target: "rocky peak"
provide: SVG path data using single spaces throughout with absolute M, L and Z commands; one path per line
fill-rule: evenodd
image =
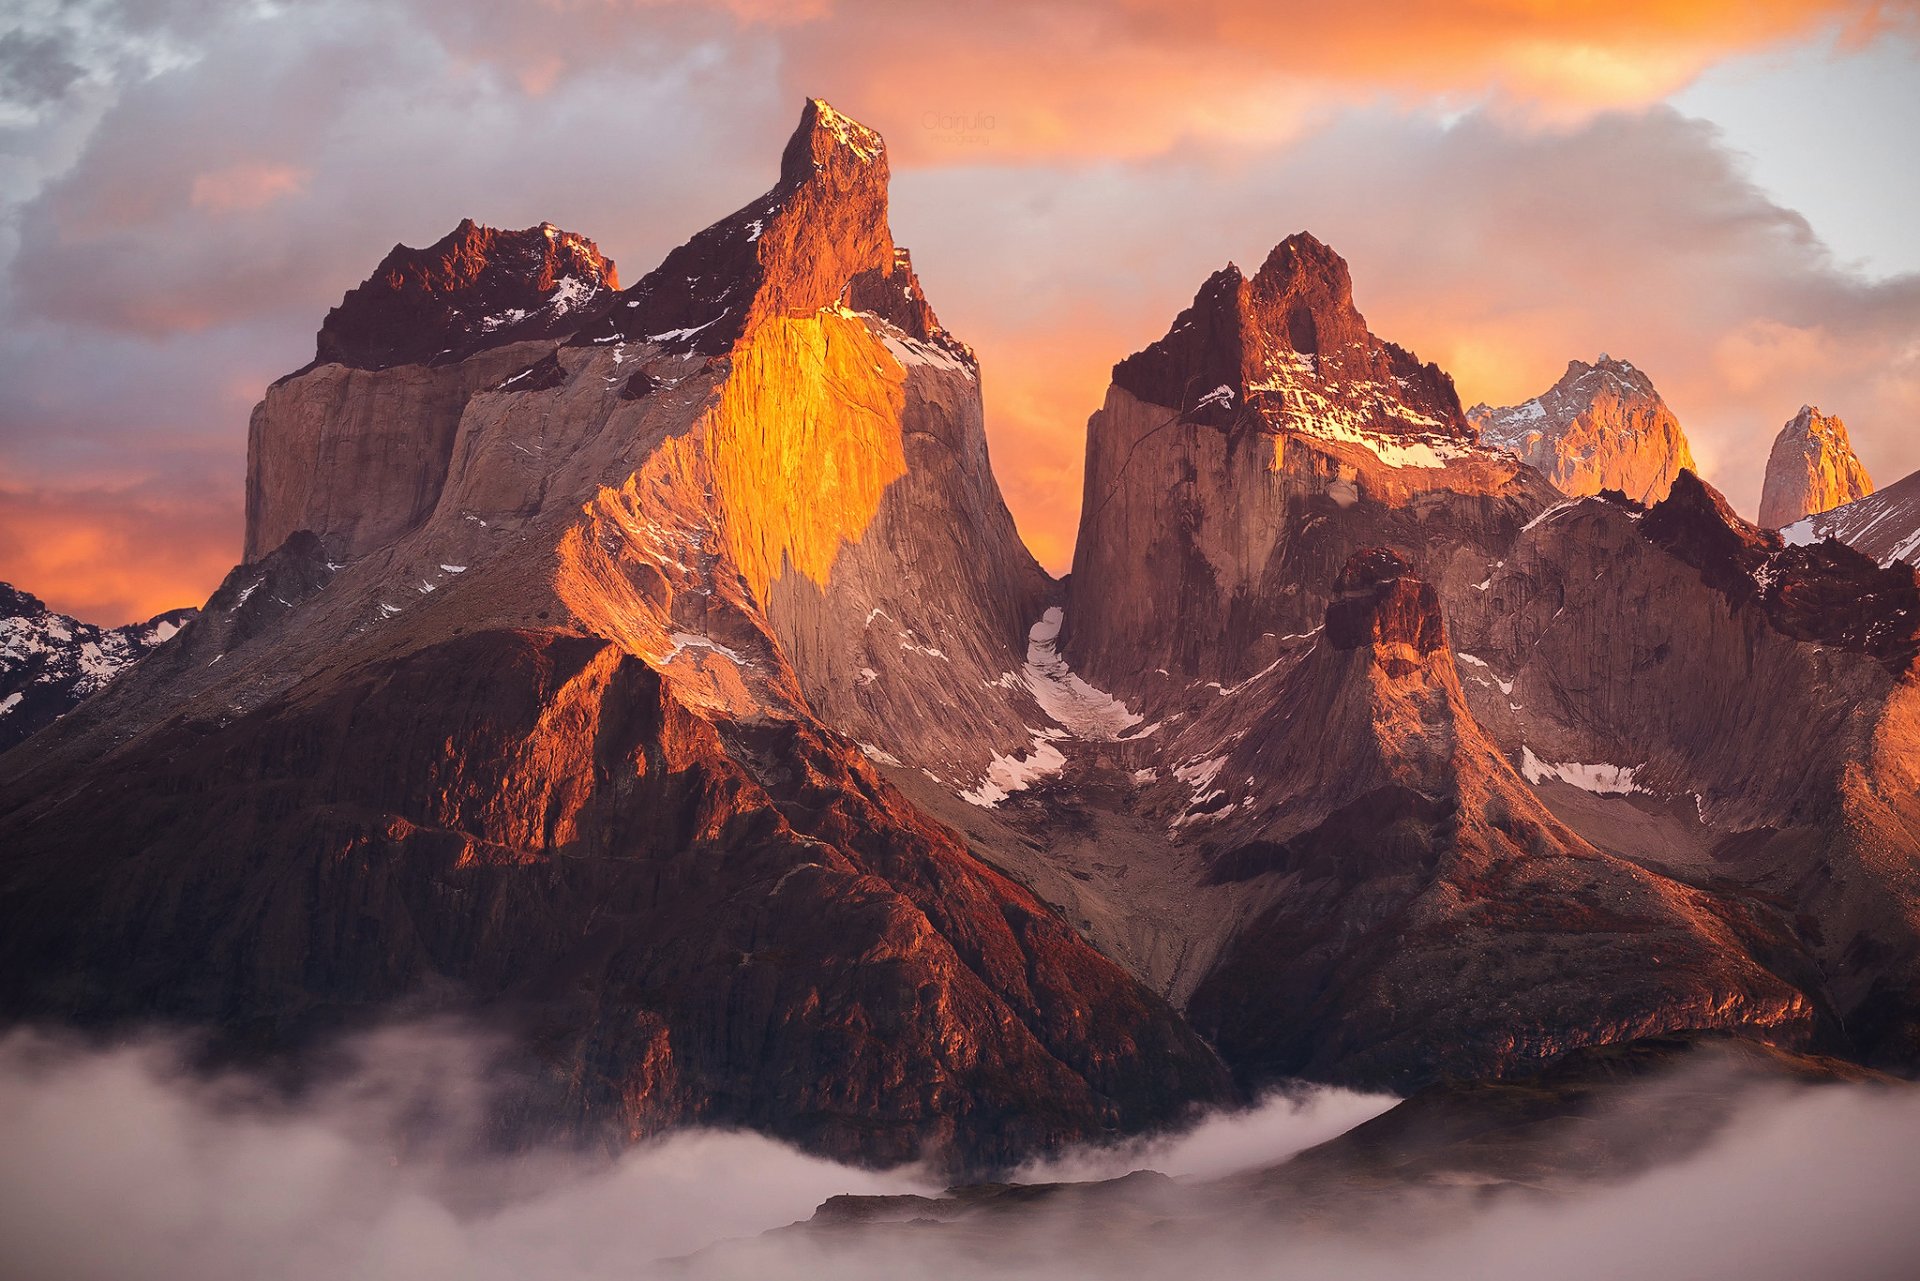
M 1432 586 L 1412 576 L 1409 564 L 1394 551 L 1378 547 L 1359 550 L 1352 555 L 1334 581 L 1334 596 L 1326 613 L 1326 638 L 1336 649 L 1351 650 L 1366 646 L 1409 647 L 1422 658 L 1446 647 L 1445 630 L 1438 597 Z
M 316 361 L 374 370 L 397 365 L 455 363 L 484 348 L 566 331 L 579 323 L 584 312 L 620 287 L 616 267 L 591 240 L 547 222 L 518 231 L 493 229 L 464 218 L 447 236 L 422 250 L 396 244 L 366 281 L 347 293 L 340 305 L 329 312 L 317 336 Z
M 1765 476 L 1759 516 L 1761 525 L 1776 530 L 1873 493 L 1873 485 L 1866 469 L 1853 450 L 1844 422 L 1837 416 L 1822 415 L 1816 407 L 1804 406 L 1783 428 L 1772 446 Z
M 1519 405 L 1496 408 L 1481 403 L 1468 412 L 1484 444 L 1508 450 L 1546 476 L 1564 493 L 1581 497 L 1612 488 L 1644 503 L 1663 499 L 1678 473 L 1695 465 L 1683 429 L 1646 374 L 1631 363 L 1602 354 L 1593 364 L 1573 359 L 1553 388 Z
M 926 301 L 906 250 L 894 244 L 888 222 L 889 167 L 881 135 L 816 99 L 808 99 L 783 154 L 779 182 L 762 197 L 693 236 L 625 294 L 622 305 L 575 337 L 580 343 L 651 342 L 672 351 L 722 355 L 770 318 L 808 316 L 833 307 L 876 314 L 917 340 L 934 342 L 971 361 L 971 352 L 943 332 Z
M 1273 428 L 1344 438 L 1367 435 L 1440 437 L 1470 443 L 1472 436 L 1449 375 L 1394 344 L 1372 336 L 1354 303 L 1349 267 L 1333 249 L 1304 231 L 1281 241 L 1250 280 L 1232 264 L 1209 278 L 1164 338 L 1114 367 L 1114 383 L 1144 402 L 1187 411 L 1190 420 L 1218 425 L 1259 421 Z

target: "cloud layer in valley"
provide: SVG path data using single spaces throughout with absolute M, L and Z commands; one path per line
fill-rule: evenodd
M 216 1281 L 272 1275 L 289 1281 L 549 1278 L 558 1281 L 647 1276 L 822 1278 L 1222 1276 L 1482 1279 L 1678 1276 L 1768 1281 L 1819 1275 L 1870 1281 L 1907 1275 L 1920 1235 L 1909 1205 L 1920 1162 L 1920 1102 L 1911 1091 L 1844 1087 L 1757 1094 L 1719 1140 L 1694 1158 L 1628 1181 L 1550 1197 L 1449 1200 L 1418 1229 L 1366 1234 L 1285 1226 L 1210 1190 L 1184 1203 L 1183 1223 L 1141 1235 L 1043 1213 L 976 1236 L 899 1229 L 764 1237 L 838 1193 L 934 1193 L 914 1170 L 874 1173 L 832 1165 L 747 1134 L 685 1132 L 608 1159 L 554 1148 L 503 1154 L 485 1146 L 483 1118 L 502 1047 L 468 1028 L 430 1024 L 392 1027 L 348 1041 L 332 1057 L 334 1072 L 292 1096 L 241 1074 L 190 1074 L 180 1041 L 153 1040 L 104 1050 L 21 1030 L 0 1043 L 0 1265 L 9 1275 Z M 1382 1101 L 1325 1093 L 1205 1121 L 1192 1132 L 1145 1148 L 1063 1155 L 1052 1173 L 1105 1175 L 1144 1155 L 1189 1172 L 1188 1185 L 1273 1162 L 1376 1110 Z M 656 1268 L 655 1263 L 695 1255 L 691 1267 Z

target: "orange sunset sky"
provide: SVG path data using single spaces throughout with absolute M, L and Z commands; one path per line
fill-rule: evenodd
M 270 380 L 306 362 L 322 315 L 394 242 L 431 243 L 464 216 L 510 228 L 550 220 L 594 238 L 635 281 L 676 243 L 769 187 L 803 95 L 820 95 L 886 134 L 895 171 L 893 221 L 946 325 L 980 352 L 994 465 L 1029 545 L 1056 572 L 1071 558 L 1084 428 L 1116 360 L 1160 335 L 1206 274 L 1231 259 L 1251 268 L 1286 233 L 1308 228 L 1347 256 L 1371 327 L 1452 371 L 1465 402 L 1514 403 L 1547 388 L 1571 359 L 1609 352 L 1647 369 L 1687 427 L 1706 476 L 1752 516 L 1771 435 L 1805 402 L 1845 417 L 1865 462 L 1883 484 L 1920 466 L 1920 3 L 1250 3 L 1245 0 L 908 4 L 829 0 L 308 3 L 283 6 L 27 1 L 0 20 L 0 308 L 0 577 L 88 620 L 116 623 L 203 599 L 239 555 L 247 414 Z

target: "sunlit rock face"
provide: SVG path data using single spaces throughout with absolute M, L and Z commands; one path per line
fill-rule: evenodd
M 1767 529 L 1780 529 L 1813 515 L 1823 513 L 1871 494 L 1874 488 L 1867 470 L 1853 450 L 1844 422 L 1839 417 L 1823 415 L 1815 407 L 1805 406 L 1783 427 L 1770 452 L 1760 505 L 1759 523 Z
M 1370 333 L 1355 305 L 1347 265 L 1323 243 L 1303 233 L 1282 242 L 1250 281 L 1232 266 L 1210 278 L 1163 339 L 1118 364 L 1104 405 L 1089 423 L 1084 505 L 1071 585 L 1065 652 L 1095 682 L 1137 699 L 1198 679 L 1237 680 L 1268 665 L 1284 638 L 1319 626 L 1335 580 L 1352 552 L 1371 545 L 1395 550 L 1435 584 L 1478 581 L 1507 539 L 1555 498 L 1555 490 L 1509 455 L 1479 449 L 1446 373 Z
M 1569 496 L 1584 496 L 1611 489 L 1643 503 L 1664 499 L 1680 471 L 1696 466 L 1683 430 L 1645 372 L 1603 353 L 1596 362 L 1570 361 L 1561 379 L 1549 390 L 1521 405 L 1499 408 L 1478 404 L 1468 413 L 1484 445 L 1510 450 Z
M 210 1020 L 275 1047 L 409 999 L 481 1008 L 525 1034 L 548 1090 L 519 1120 L 624 1140 L 690 1121 L 753 1126 L 847 1159 L 987 1165 L 1062 1141 L 1152 1124 L 1231 1089 L 1221 1062 L 1173 1010 L 1036 899 L 902 799 L 876 762 L 965 789 L 1047 723 L 1017 673 L 1052 586 L 1020 544 L 990 473 L 973 354 L 940 328 L 887 224 L 885 148 L 870 130 L 810 101 L 769 194 L 706 230 L 623 293 L 606 263 L 597 291 L 564 319 L 551 303 L 599 254 L 569 232 L 466 236 L 387 266 L 328 319 L 316 365 L 274 386 L 254 419 L 249 552 L 168 662 L 115 691 L 0 777 L 0 825 L 16 871 L 0 898 L 10 1012 Z M 530 316 L 453 343 L 444 335 L 500 303 Z M 441 326 L 415 350 L 379 345 L 423 315 Z

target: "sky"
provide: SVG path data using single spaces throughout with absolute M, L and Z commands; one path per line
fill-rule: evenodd
M 0 12 L 0 577 L 92 622 L 119 623 L 203 599 L 239 556 L 248 414 L 270 381 L 308 361 L 319 320 L 395 243 L 430 244 L 464 217 L 509 228 L 550 220 L 595 239 L 634 281 L 678 242 L 769 188 L 804 95 L 822 96 L 886 135 L 894 174 L 892 221 L 945 325 L 979 351 L 994 466 L 1025 538 L 1052 570 L 1070 562 L 1085 432 L 1115 361 L 1158 337 L 1208 274 L 1231 259 L 1250 269 L 1286 234 L 1309 229 L 1346 256 L 1370 327 L 1451 371 L 1465 402 L 1516 403 L 1551 386 L 1570 360 L 1607 352 L 1647 370 L 1685 426 L 1705 476 L 1752 516 L 1772 435 L 1806 402 L 1844 417 L 1868 469 L 1884 484 L 1920 467 L 1920 1 L 1780 0 L 1717 3 L 1392 0 L 1363 6 L 1262 0 L 987 0 L 966 6 L 851 0 L 297 0 L 5 0 Z

